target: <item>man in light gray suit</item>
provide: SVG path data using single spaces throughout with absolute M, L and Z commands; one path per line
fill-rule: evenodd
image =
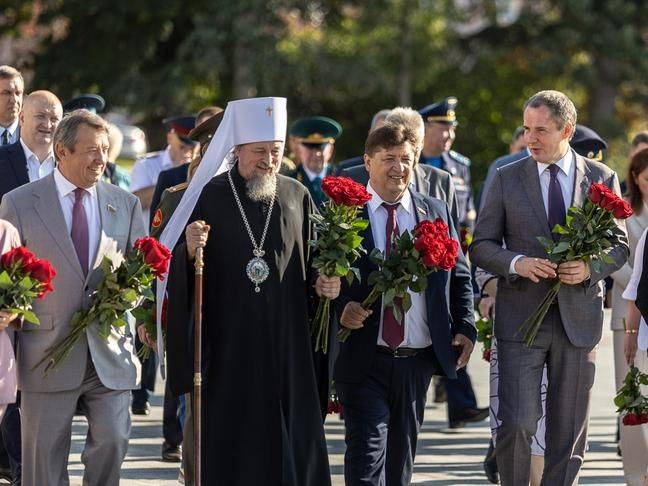
M 136 239 L 144 235 L 140 204 L 136 197 L 117 187 L 100 181 L 107 160 L 108 128 L 102 119 L 86 110 L 76 110 L 61 121 L 54 136 L 54 144 L 58 167 L 49 176 L 16 189 L 5 195 L 0 206 L 0 218 L 8 220 L 18 229 L 22 244 L 27 246 L 39 257 L 49 260 L 57 272 L 52 293 L 33 304 L 41 325 L 25 324 L 19 334 L 18 355 L 18 386 L 22 394 L 22 428 L 23 486 L 53 486 L 69 484 L 67 464 L 71 440 L 71 424 L 78 401 L 86 412 L 89 428 L 82 460 L 85 466 L 84 485 L 109 486 L 119 484 L 120 467 L 126 452 L 130 431 L 130 392 L 139 380 L 139 362 L 134 356 L 132 335 L 128 328 L 122 333 L 113 330 L 107 341 L 98 335 L 98 326 L 91 326 L 74 347 L 69 357 L 44 376 L 44 365 L 33 369 L 47 348 L 59 342 L 69 333 L 71 316 L 77 311 L 87 307 L 92 293 L 102 278 L 100 264 L 104 256 L 129 251 Z
M 558 266 L 546 259 L 546 253 L 537 236 L 553 237 L 549 229 L 556 223 L 564 222 L 568 206 L 582 206 L 591 183 L 602 183 L 620 193 L 617 175 L 604 165 L 578 155 L 568 145 L 576 123 L 576 109 L 567 96 L 557 91 L 542 91 L 531 97 L 524 107 L 524 128 L 530 156 L 497 170 L 478 219 L 471 254 L 476 265 L 499 276 L 495 328 L 499 359 L 499 417 L 501 424 L 497 433 L 497 461 L 503 485 L 526 486 L 529 480 L 530 442 L 541 414 L 540 386 L 544 364 L 548 365 L 548 379 L 545 462 L 542 486 L 572 485 L 576 482 L 585 451 L 590 395 L 595 373 L 595 348 L 601 337 L 603 314 L 603 279 L 622 266 L 629 255 L 624 225 L 620 222 L 610 238 L 612 246 L 607 252 L 613 263 L 604 263 L 600 272 L 580 261 L 567 262 Z M 532 346 L 526 346 L 518 329 L 547 293 L 555 278 L 559 278 L 563 285 Z

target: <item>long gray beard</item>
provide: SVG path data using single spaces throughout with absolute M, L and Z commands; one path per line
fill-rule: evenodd
M 246 181 L 246 193 L 249 198 L 255 202 L 270 201 L 274 193 L 276 185 L 276 174 L 271 175 L 257 176 Z

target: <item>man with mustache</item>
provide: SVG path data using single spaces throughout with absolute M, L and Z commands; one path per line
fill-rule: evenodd
M 187 240 L 175 246 L 168 282 L 168 327 L 183 326 L 190 336 L 193 322 L 193 261 L 198 247 L 204 247 L 204 255 L 202 429 L 202 484 L 314 486 L 330 486 L 330 476 L 316 383 L 308 317 L 316 305 L 316 296 L 337 297 L 341 279 L 318 276 L 313 272 L 308 240 L 313 238 L 310 216 L 316 209 L 307 189 L 297 181 L 278 174 L 284 147 L 286 110 L 283 98 L 259 98 L 230 102 L 219 127 L 184 196 L 189 201 L 195 187 L 201 188 L 184 232 Z M 191 367 L 193 345 L 191 340 L 181 352 L 169 352 L 169 368 Z M 214 160 L 223 161 L 223 150 L 232 148 L 226 172 L 207 180 L 203 176 L 211 171 Z M 193 391 L 192 382 L 173 372 L 171 386 L 176 394 Z M 164 233 L 185 227 L 171 220 Z M 182 201 L 175 211 L 174 218 L 179 217 L 185 208 Z M 232 143 L 223 148 L 230 133 L 234 133 Z

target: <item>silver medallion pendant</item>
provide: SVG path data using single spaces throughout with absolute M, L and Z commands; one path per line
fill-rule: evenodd
M 263 251 L 254 251 L 255 257 L 249 261 L 246 267 L 246 273 L 248 277 L 255 285 L 255 292 L 260 292 L 259 284 L 263 283 L 269 277 L 269 266 L 262 257 L 265 252 Z

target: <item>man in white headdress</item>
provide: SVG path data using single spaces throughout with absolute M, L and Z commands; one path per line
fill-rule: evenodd
M 308 318 L 316 304 L 317 295 L 336 299 L 340 286 L 339 279 L 313 275 L 308 240 L 313 238 L 309 216 L 314 210 L 314 204 L 307 190 L 297 181 L 277 174 L 284 150 L 285 128 L 285 99 L 258 98 L 231 102 L 199 168 L 160 241 L 172 244 L 168 235 L 186 226 L 185 240 L 175 246 L 168 284 L 168 320 L 167 341 L 184 340 L 186 352 L 175 351 L 168 356 L 168 368 L 175 368 L 170 385 L 175 394 L 190 392 L 192 388 L 193 331 L 188 328 L 193 320 L 193 261 L 198 247 L 204 247 L 203 363 L 202 484 L 313 486 L 330 486 L 330 475 L 314 370 Z M 224 172 L 217 170 L 227 152 L 229 164 Z M 192 214 L 187 218 L 189 204 L 195 196 Z M 186 369 L 184 376 L 178 376 L 177 369 Z

